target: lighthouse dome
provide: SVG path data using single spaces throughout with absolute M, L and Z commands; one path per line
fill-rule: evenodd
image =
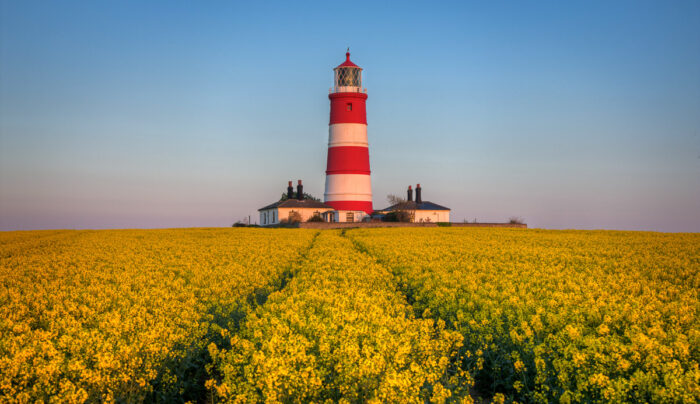
M 338 68 L 343 67 L 351 67 L 360 68 L 350 60 L 350 51 L 346 52 L 346 60 L 338 66 Z

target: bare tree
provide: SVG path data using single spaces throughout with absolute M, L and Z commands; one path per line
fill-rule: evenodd
M 397 222 L 413 222 L 415 217 L 415 203 L 411 202 L 392 194 L 387 195 L 387 200 L 391 207 L 393 205 L 393 210 L 387 216 L 393 214 Z

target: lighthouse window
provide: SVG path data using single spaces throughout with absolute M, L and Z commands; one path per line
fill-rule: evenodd
M 357 87 L 361 86 L 360 72 L 360 68 L 338 68 L 336 75 L 336 86 L 353 86 Z
M 346 106 L 346 110 L 348 111 L 352 111 L 352 103 L 347 103 Z

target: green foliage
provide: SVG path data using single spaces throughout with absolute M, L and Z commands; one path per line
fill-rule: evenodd
M 387 222 L 399 222 L 399 218 L 397 212 L 393 211 L 391 211 L 384 215 L 384 216 L 382 219 L 382 221 Z
M 304 199 L 307 199 L 312 200 L 317 202 L 321 202 L 322 201 L 318 198 L 312 195 L 305 192 L 304 193 Z M 280 197 L 279 201 L 285 201 L 289 199 L 287 193 L 282 193 L 281 197 Z M 292 194 L 294 198 L 297 198 L 297 194 L 296 192 Z

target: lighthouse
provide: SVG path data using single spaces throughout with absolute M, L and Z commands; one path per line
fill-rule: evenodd
M 296 195 L 291 181 L 288 182 L 287 192 L 277 201 L 259 209 L 261 226 L 274 226 L 300 224 L 300 222 L 346 222 L 407 220 L 411 222 L 430 223 L 450 222 L 450 209 L 423 199 L 420 184 L 415 185 L 415 203 L 413 199 L 413 188 L 408 185 L 407 200 L 377 211 L 373 210 L 367 130 L 366 108 L 367 92 L 362 86 L 362 69 L 351 61 L 348 48 L 346 60 L 334 69 L 334 86 L 329 90 L 330 110 L 329 133 L 324 203 L 303 192 L 302 180 L 298 181 Z M 314 224 L 302 224 L 306 228 Z
M 362 69 L 351 61 L 349 50 L 346 54 L 346 60 L 334 69 L 334 85 L 329 94 L 330 106 L 329 138 L 324 199 L 326 204 L 335 209 L 333 221 L 346 222 L 359 220 L 373 212 L 367 131 L 366 106 L 367 92 L 362 87 Z

